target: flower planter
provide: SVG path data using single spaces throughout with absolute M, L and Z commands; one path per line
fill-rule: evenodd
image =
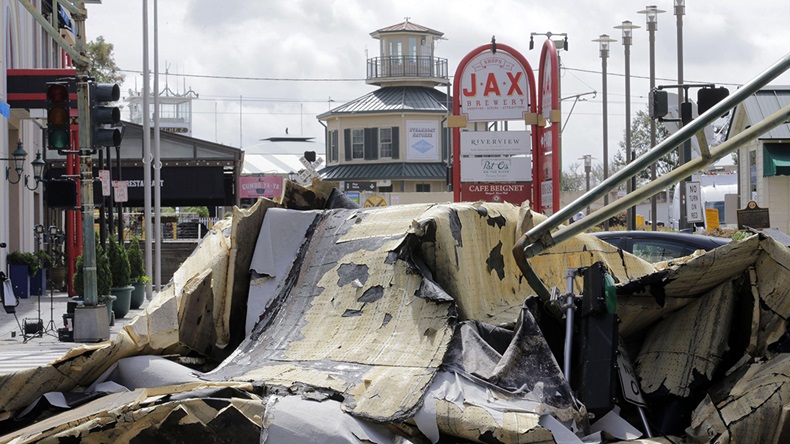
M 30 294 L 30 286 L 28 270 L 29 270 L 27 265 L 9 264 L 9 272 L 12 283 L 16 297 L 21 298 L 28 298 Z
M 115 319 L 123 319 L 129 312 L 131 304 L 131 294 L 134 287 L 130 286 L 125 287 L 115 287 L 111 288 L 111 292 L 116 298 L 112 306 L 112 310 L 115 314 Z
M 108 313 L 108 318 L 110 326 L 114 325 L 113 309 L 114 305 L 114 301 L 116 300 L 116 296 L 112 295 L 104 295 L 99 298 L 99 303 L 102 303 L 106 305 Z
M 145 298 L 145 291 L 146 283 L 136 283 L 132 285 L 134 289 L 131 295 L 130 309 L 139 309 L 143 305 Z
M 45 295 L 47 287 L 46 283 L 47 281 L 47 269 L 40 269 L 30 280 L 30 295 Z

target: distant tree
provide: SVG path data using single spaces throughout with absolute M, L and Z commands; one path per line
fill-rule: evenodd
M 103 36 L 97 36 L 96 41 L 92 41 L 87 44 L 87 50 L 89 61 L 89 74 L 93 77 L 100 83 L 121 83 L 125 76 L 120 72 L 120 68 L 116 65 L 113 53 L 114 45 L 105 41 Z
M 635 153 L 635 157 L 639 157 L 650 149 L 650 118 L 647 112 L 640 109 L 632 120 L 631 127 L 631 148 Z M 658 177 L 667 173 L 678 166 L 678 153 L 677 149 L 659 159 L 656 164 L 656 173 Z M 612 159 L 612 164 L 616 172 L 627 164 L 626 160 L 625 151 L 626 146 L 625 133 L 623 139 L 619 144 L 620 150 L 616 152 Z M 656 141 L 656 145 L 669 136 L 669 131 L 659 122 L 657 122 Z M 646 168 L 637 175 L 637 183 L 647 183 L 650 179 L 650 168 Z
M 561 191 L 580 191 L 584 190 L 585 184 L 585 177 L 583 169 L 579 163 L 571 163 L 565 170 L 561 171 Z

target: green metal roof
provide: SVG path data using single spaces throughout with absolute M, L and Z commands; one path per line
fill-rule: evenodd
M 398 87 L 386 87 L 378 89 L 366 95 L 346 103 L 325 113 L 318 115 L 317 119 L 323 119 L 333 116 L 366 113 L 410 112 L 447 113 L 448 98 L 446 94 L 434 88 L 414 86 L 400 86 Z
M 444 180 L 447 176 L 447 166 L 444 162 L 426 163 L 415 163 L 372 163 L 345 165 L 330 166 L 318 171 L 324 180 L 438 180 Z

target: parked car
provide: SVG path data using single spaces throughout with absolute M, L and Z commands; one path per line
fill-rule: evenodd
M 596 232 L 591 234 L 623 250 L 631 253 L 651 263 L 669 260 L 689 255 L 699 249 L 707 251 L 729 243 L 732 239 L 684 233 L 656 231 L 609 231 L 605 232 Z

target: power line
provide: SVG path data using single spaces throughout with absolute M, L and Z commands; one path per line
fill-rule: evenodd
M 239 76 L 226 76 L 214 75 L 198 74 L 168 73 L 167 75 L 172 76 L 194 78 L 220 79 L 225 80 L 241 80 L 264 81 L 280 81 L 303 82 L 355 82 L 364 81 L 367 79 L 361 78 L 285 78 L 263 77 Z M 118 70 L 125 73 L 132 73 L 142 75 L 142 71 L 128 70 Z
M 368 79 L 362 78 L 296 78 L 282 77 L 284 78 L 270 77 L 235 76 L 198 74 L 168 73 L 169 76 L 195 78 L 200 78 L 226 80 L 274 81 L 293 82 L 354 82 L 365 81 Z M 601 71 L 563 66 L 564 70 L 600 75 Z M 707 81 L 685 80 L 689 83 L 714 83 L 720 85 L 739 86 L 742 84 L 727 82 L 713 82 Z M 649 80 L 649 76 L 631 74 L 630 77 L 640 79 Z M 132 73 L 142 75 L 142 71 L 132 70 L 119 70 L 125 73 Z M 611 76 L 621 77 L 625 77 L 624 74 L 608 71 L 607 74 Z M 677 79 L 671 78 L 656 78 L 656 80 L 672 82 L 676 82 Z M 452 79 L 454 75 L 447 78 Z

